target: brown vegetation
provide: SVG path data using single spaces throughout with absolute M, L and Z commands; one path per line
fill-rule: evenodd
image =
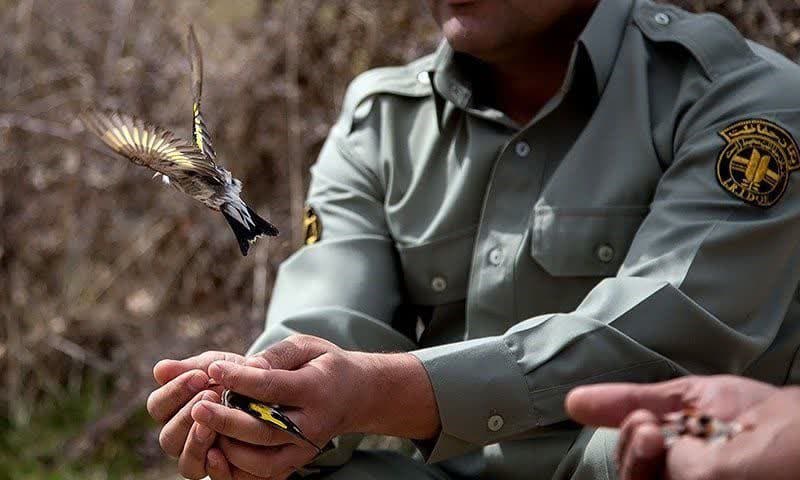
M 299 244 L 298 230 L 307 170 L 334 119 L 346 85 L 353 76 L 370 67 L 404 62 L 433 49 L 437 34 L 420 3 L 377 0 L 188 1 L 120 0 L 85 2 L 78 0 L 0 0 L 0 347 L 0 420 L 0 430 L 24 428 L 43 406 L 84 391 L 88 384 L 102 383 L 109 398 L 93 420 L 80 429 L 80 442 L 70 442 L 66 455 L 76 458 L 90 453 L 99 441 L 118 431 L 140 409 L 151 383 L 150 370 L 156 359 L 182 356 L 212 348 L 243 351 L 260 331 L 276 266 Z M 256 210 L 270 217 L 285 233 L 277 240 L 258 242 L 248 258 L 241 257 L 222 217 L 151 180 L 148 173 L 110 155 L 75 120 L 77 112 L 91 104 L 127 110 L 188 136 L 190 124 L 189 76 L 184 43 L 188 23 L 194 23 L 205 55 L 205 116 L 222 163 L 244 182 L 246 198 Z M 799 1 L 780 0 L 679 1 L 700 10 L 718 10 L 733 20 L 751 36 L 797 59 Z M 160 459 L 153 440 L 138 454 Z

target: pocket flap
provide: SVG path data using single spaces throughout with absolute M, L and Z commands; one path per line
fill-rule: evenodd
M 531 255 L 548 273 L 554 276 L 614 276 L 620 268 L 638 228 L 649 211 L 649 207 L 644 206 L 618 207 L 572 208 L 537 206 L 535 210 L 532 228 Z

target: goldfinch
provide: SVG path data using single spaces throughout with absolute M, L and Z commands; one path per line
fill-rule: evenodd
M 163 182 L 192 197 L 213 210 L 220 211 L 227 221 L 236 237 L 242 254 L 246 256 L 252 243 L 262 236 L 278 236 L 278 229 L 247 206 L 241 198 L 242 183 L 227 170 L 216 163 L 216 155 L 209 132 L 204 122 L 201 110 L 202 82 L 203 73 L 202 56 L 193 28 L 189 26 L 188 47 L 190 57 L 193 103 L 192 142 L 183 140 L 168 130 L 121 112 L 89 109 L 80 116 L 84 125 L 114 151 L 136 164 L 156 171 L 154 178 L 160 177 Z

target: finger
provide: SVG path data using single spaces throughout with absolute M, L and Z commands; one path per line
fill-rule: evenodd
M 159 384 L 163 385 L 184 373 L 191 370 L 199 370 L 206 371 L 209 365 L 214 362 L 222 360 L 237 363 L 244 363 L 244 357 L 233 353 L 214 351 L 209 351 L 199 355 L 182 360 L 174 360 L 168 359 L 159 361 L 154 367 L 153 372 L 154 377 Z
M 633 439 L 634 433 L 638 430 L 640 426 L 647 424 L 658 424 L 659 420 L 653 413 L 646 410 L 637 410 L 628 416 L 624 421 L 620 429 L 620 433 L 617 446 L 617 456 L 618 464 L 622 467 L 623 460 L 630 456 L 628 451 Z
M 216 435 L 214 431 L 203 425 L 194 423 L 190 430 L 186 444 L 180 457 L 178 462 L 179 472 L 182 476 L 188 479 L 201 479 L 205 477 L 207 473 L 206 468 L 206 460 L 208 452 L 214 442 Z
M 275 446 L 285 444 L 297 443 L 297 439 L 293 435 L 274 427 L 267 425 L 263 422 L 243 412 L 217 403 L 205 402 L 200 402 L 191 409 L 191 416 L 194 420 L 218 433 L 250 444 L 264 446 Z
M 296 469 L 306 464 L 313 459 L 316 453 L 310 447 L 294 445 L 289 445 L 277 447 L 257 447 L 224 437 L 220 437 L 218 442 L 220 447 L 231 465 L 253 475 L 268 477 L 285 472 L 290 469 Z
M 209 377 L 205 372 L 198 370 L 194 370 L 183 373 L 163 386 L 151 393 L 147 400 L 147 410 L 152 417 L 161 423 L 165 423 L 182 407 L 195 395 L 206 388 L 209 382 Z
M 203 399 L 206 394 L 211 392 L 199 392 L 188 402 L 164 425 L 159 435 L 159 443 L 163 451 L 171 457 L 178 458 L 182 452 L 187 439 L 188 434 L 194 422 L 191 416 L 191 411 L 194 405 Z
M 299 368 L 306 363 L 327 352 L 332 345 L 328 342 L 313 336 L 303 335 L 294 335 L 286 339 L 271 346 L 267 349 L 255 355 L 248 357 L 249 366 L 264 368 L 265 364 L 268 368 L 286 370 L 294 370 Z
M 212 448 L 207 452 L 206 463 L 206 470 L 211 480 L 233 480 L 232 473 L 226 457 L 224 455 L 222 451 L 217 448 Z
M 273 477 L 264 477 L 253 475 L 249 473 L 239 469 L 235 467 L 231 467 L 232 475 L 234 480 L 273 480 Z
M 279 370 L 269 370 L 239 365 L 229 362 L 220 361 L 212 363 L 209 367 L 208 372 L 212 379 L 225 387 L 243 395 L 251 397 L 266 403 L 294 406 L 298 406 L 305 393 L 310 389 L 306 371 L 300 370 L 295 371 Z
M 683 378 L 672 381 L 649 385 L 627 384 L 607 384 L 579 387 L 570 392 L 566 400 L 566 408 L 570 416 L 579 423 L 596 426 L 615 427 L 619 426 L 628 414 L 638 409 L 646 409 L 660 415 L 679 410 L 684 407 L 683 400 L 684 394 L 690 386 L 692 380 L 688 378 Z
M 289 478 L 295 471 L 295 469 L 290 469 L 278 475 L 274 475 L 271 480 L 285 480 Z
M 622 467 L 620 476 L 622 480 L 650 480 L 659 477 L 664 468 L 664 456 L 666 451 L 662 434 L 658 426 L 652 423 L 646 423 L 638 426 L 632 435 L 626 458 Z
M 785 387 L 782 389 L 775 389 L 775 392 L 760 403 L 738 415 L 735 420 L 741 425 L 747 428 L 751 428 L 763 422 L 767 419 L 775 418 L 776 412 L 787 412 L 792 411 L 791 405 L 800 405 L 800 388 L 796 387 Z
M 737 452 L 733 455 L 718 456 L 720 445 L 709 444 L 706 440 L 688 436 L 684 436 L 671 445 L 666 455 L 666 463 L 665 468 L 666 478 L 675 479 L 680 478 L 717 479 L 721 478 L 716 470 L 725 462 L 733 458 L 741 458 L 742 451 Z M 736 478 L 759 478 L 743 475 Z

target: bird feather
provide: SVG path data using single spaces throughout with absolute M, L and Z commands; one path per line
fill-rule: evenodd
M 193 27 L 190 24 L 187 42 L 189 52 L 191 72 L 191 81 L 193 100 L 193 112 L 192 137 L 198 149 L 212 161 L 216 160 L 216 155 L 213 145 L 210 133 L 205 123 L 202 115 L 201 106 L 203 71 L 202 53 L 194 31 Z
M 193 144 L 177 137 L 171 132 L 163 128 L 148 123 L 134 116 L 114 111 L 88 110 L 82 114 L 81 118 L 86 127 L 96 135 L 113 150 L 138 165 L 144 166 L 169 177 L 184 177 L 188 175 L 200 175 L 215 183 L 222 184 L 226 182 L 224 172 Z

